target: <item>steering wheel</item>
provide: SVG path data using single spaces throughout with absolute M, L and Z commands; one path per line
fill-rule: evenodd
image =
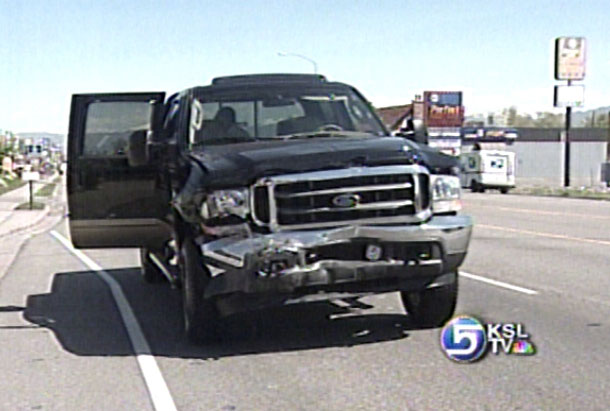
M 340 126 L 336 124 L 329 123 L 321 126 L 316 129 L 316 131 L 344 131 L 343 127 Z

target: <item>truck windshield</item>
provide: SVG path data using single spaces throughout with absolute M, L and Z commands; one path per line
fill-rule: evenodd
M 349 89 L 326 89 L 322 88 L 302 89 L 277 89 L 261 88 L 261 90 L 235 90 L 197 95 L 193 101 L 190 122 L 190 141 L 194 144 L 226 144 L 264 139 L 310 137 L 331 135 L 336 136 L 359 134 L 383 135 L 385 131 L 367 103 L 356 93 Z

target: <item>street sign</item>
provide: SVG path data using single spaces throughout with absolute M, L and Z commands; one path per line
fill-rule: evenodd
M 555 42 L 555 80 L 583 80 L 585 76 L 586 56 L 586 41 L 584 37 L 558 37 Z
M 40 176 L 39 172 L 35 171 L 24 171 L 22 174 L 22 180 L 25 181 L 36 181 L 40 180 Z
M 554 87 L 554 107 L 582 107 L 584 104 L 584 85 L 561 85 Z

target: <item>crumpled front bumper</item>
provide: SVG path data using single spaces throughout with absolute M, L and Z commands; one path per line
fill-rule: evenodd
M 249 297 L 251 306 L 259 306 L 277 303 L 283 304 L 402 290 L 411 290 L 442 285 L 456 280 L 454 273 L 465 257 L 471 236 L 472 222 L 470 216 L 435 216 L 425 223 L 414 225 L 352 226 L 304 231 L 286 231 L 249 237 L 227 237 L 201 245 L 205 264 L 214 267 L 214 274 L 205 292 L 205 297 L 233 296 L 240 299 L 240 304 L 229 303 L 228 311 L 238 311 Z M 377 247 L 378 253 L 368 253 L 369 246 Z

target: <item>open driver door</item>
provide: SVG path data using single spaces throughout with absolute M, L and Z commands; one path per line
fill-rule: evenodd
M 169 187 L 163 183 L 161 164 L 152 164 L 146 157 L 146 141 L 158 137 L 162 122 L 165 93 L 123 93 L 117 94 L 79 94 L 72 97 L 68 142 L 68 172 L 67 179 L 70 235 L 74 246 L 79 248 L 135 247 L 158 248 L 170 237 L 170 227 L 167 221 L 169 206 Z

